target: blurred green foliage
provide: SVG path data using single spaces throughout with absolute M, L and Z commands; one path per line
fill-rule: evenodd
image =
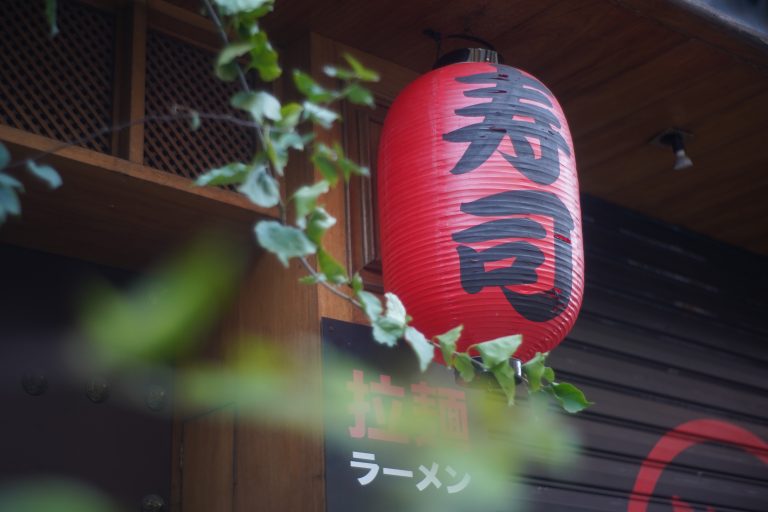
M 109 498 L 99 491 L 78 481 L 62 479 L 34 478 L 15 482 L 10 482 L 0 486 L 0 512 L 122 512 Z
M 468 352 L 456 352 L 461 326 L 430 340 L 416 329 L 398 297 L 388 292 L 384 300 L 364 290 L 360 276 L 351 273 L 322 246 L 324 233 L 337 222 L 323 207 L 322 198 L 331 188 L 356 176 L 367 176 L 369 171 L 346 157 L 340 144 L 313 143 L 313 127 L 328 128 L 340 117 L 331 104 L 342 100 L 371 107 L 375 100 L 364 84 L 380 78 L 351 55 L 345 55 L 346 67 L 326 66 L 323 73 L 337 81 L 338 88 L 327 88 L 305 73 L 295 70 L 291 78 L 304 101 L 284 104 L 268 91 L 252 91 L 248 87 L 234 95 L 230 104 L 249 113 L 260 144 L 251 161 L 230 163 L 199 176 L 197 185 L 233 185 L 257 206 L 280 209 L 281 220 L 261 220 L 254 228 L 258 243 L 285 264 L 298 257 L 311 274 L 303 281 L 328 287 L 362 309 L 370 321 L 375 341 L 391 348 L 403 342 L 412 348 L 423 372 L 439 348 L 448 367 L 455 367 L 465 381 L 477 380 L 489 389 L 476 398 L 483 426 L 492 435 L 473 443 L 471 451 L 445 442 L 428 446 L 431 457 L 451 460 L 473 475 L 473 491 L 456 501 L 456 510 L 469 510 L 481 504 L 505 503 L 516 497 L 515 477 L 532 461 L 559 468 L 572 460 L 578 440 L 546 400 L 549 394 L 568 412 L 578 412 L 590 404 L 579 390 L 569 384 L 555 382 L 554 370 L 545 366 L 545 354 L 539 354 L 522 368 L 530 394 L 509 409 L 516 397 L 516 380 L 510 361 L 522 340 L 516 335 L 472 345 L 481 358 L 473 361 Z M 324 362 L 324 373 L 273 343 L 252 336 L 228 342 L 228 351 L 217 359 L 196 357 L 200 344 L 217 325 L 228 301 L 236 293 L 245 264 L 245 255 L 224 239 L 203 238 L 123 291 L 100 282 L 84 291 L 81 327 L 93 365 L 103 373 L 167 372 L 175 375 L 174 409 L 181 416 L 222 406 L 222 396 L 236 408 L 239 420 L 317 434 L 324 432 L 328 442 L 346 446 L 349 416 L 344 356 L 338 353 Z M 213 71 L 223 80 L 243 79 L 246 71 L 255 70 L 263 81 L 275 80 L 282 73 L 277 54 L 258 22 L 273 9 L 274 0 L 216 0 L 223 33 L 233 36 L 219 54 Z M 78 483 L 54 480 L 35 480 L 0 489 L 0 512 L 103 512 L 115 510 L 107 497 Z M 323 178 L 315 183 L 302 186 L 285 200 L 280 185 L 290 151 L 307 151 Z M 24 187 L 5 170 L 11 161 L 6 148 L 0 144 L 0 219 L 20 213 L 18 194 Z M 62 181 L 51 167 L 29 160 L 27 170 L 54 188 Z M 407 417 L 399 429 L 416 435 L 427 428 L 419 418 Z M 46 11 L 55 34 L 55 1 L 47 0 Z M 199 128 L 203 115 L 188 109 L 192 130 Z M 284 215 L 289 203 L 294 207 L 296 219 L 291 226 Z M 317 398 L 323 384 L 333 387 L 323 402 Z M 316 267 L 305 258 L 316 254 Z M 356 361 L 355 368 L 365 368 L 365 363 Z M 308 334 L 307 343 L 319 343 Z
M 174 361 L 194 351 L 202 337 L 214 326 L 237 287 L 244 267 L 244 256 L 232 243 L 221 237 L 202 237 L 191 247 L 155 270 L 137 283 L 127 292 L 118 291 L 105 283 L 93 283 L 85 295 L 82 319 L 83 332 L 92 342 L 96 353 L 105 365 L 136 363 L 143 364 Z

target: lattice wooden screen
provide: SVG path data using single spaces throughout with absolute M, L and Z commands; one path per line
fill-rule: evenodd
M 86 136 L 95 134 L 112 124 L 113 74 L 115 20 L 111 14 L 68 0 L 59 0 L 58 5 L 58 22 L 61 32 L 51 40 L 42 2 L 27 0 L 2 0 L 0 9 L 0 123 L 63 141 L 74 141 Z M 99 151 L 110 152 L 111 134 L 104 133 L 80 145 Z
M 230 96 L 239 89 L 237 85 L 219 81 L 213 74 L 212 63 L 215 55 L 150 30 L 147 40 L 146 112 L 147 116 L 168 114 L 174 104 L 200 111 L 240 115 L 228 106 Z M 145 126 L 144 163 L 149 166 L 192 179 L 206 170 L 234 161 L 243 161 L 252 157 L 255 146 L 254 134 L 250 129 L 223 122 L 203 120 L 200 130 L 190 131 L 189 121 L 162 123 L 149 122 Z

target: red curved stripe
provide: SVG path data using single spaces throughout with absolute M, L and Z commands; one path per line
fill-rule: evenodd
M 768 465 L 768 444 L 751 432 L 739 426 L 723 421 L 711 419 L 700 419 L 687 422 L 666 433 L 655 445 L 641 466 L 629 502 L 627 512 L 646 512 L 650 498 L 662 473 L 668 464 L 685 450 L 693 446 L 707 442 L 716 442 L 737 447 L 753 455 L 764 463 Z M 680 511 L 689 510 L 678 500 L 675 510 Z

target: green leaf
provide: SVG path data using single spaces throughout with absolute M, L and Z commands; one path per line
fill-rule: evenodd
M 62 185 L 62 180 L 59 174 L 51 166 L 38 164 L 33 160 L 26 160 L 26 166 L 29 172 L 46 183 L 50 189 L 56 189 Z
M 519 347 L 522 342 L 522 335 L 512 335 L 477 344 L 475 347 L 481 355 L 484 364 L 487 368 L 491 369 L 503 362 L 507 362 Z
M 475 376 L 475 371 L 474 364 L 470 356 L 465 353 L 456 353 L 453 361 L 453 365 L 459 372 L 462 379 L 466 382 L 471 382 Z
M 280 119 L 277 124 L 277 126 L 284 130 L 292 130 L 300 121 L 303 108 L 299 103 L 287 103 L 281 107 L 280 115 Z
M 372 323 L 373 331 L 373 336 L 376 341 L 387 346 L 394 347 L 398 340 L 403 337 L 405 331 L 405 327 L 381 315 L 376 321 Z
M 344 158 L 339 162 L 339 167 L 342 171 L 346 182 L 348 182 L 352 175 L 356 175 L 365 177 L 369 177 L 370 173 L 368 167 L 360 166 L 351 160 Z
M 356 77 L 353 71 L 348 69 L 340 68 L 330 65 L 325 65 L 323 68 L 323 72 L 328 76 L 333 78 L 337 78 L 343 80 L 350 80 Z
M 332 150 L 334 155 L 334 159 L 337 169 L 340 169 L 347 183 L 352 175 L 368 176 L 369 172 L 367 168 L 359 166 L 359 165 L 345 156 L 343 148 L 340 143 L 336 142 Z
M 200 129 L 201 125 L 201 118 L 199 113 L 195 110 L 190 110 L 190 128 L 192 131 L 196 131 Z
M 406 315 L 406 311 L 404 306 L 398 297 L 394 293 L 388 292 L 385 295 L 387 309 L 385 315 L 385 317 L 392 321 L 395 324 L 403 327 L 404 328 L 407 322 Z
M 263 126 L 265 147 L 265 151 L 274 169 L 279 176 L 283 176 L 285 167 L 287 164 L 289 155 L 288 153 L 291 148 L 299 150 L 303 150 L 304 146 L 304 138 L 297 133 L 292 131 L 285 133 L 278 129 L 271 129 L 267 126 Z
M 380 343 L 390 346 L 396 345 L 397 341 L 404 336 L 407 322 L 405 309 L 398 297 L 391 293 L 386 293 L 386 310 L 383 315 L 379 314 L 376 318 L 371 320 L 373 331 L 374 339 Z
M 567 383 L 552 383 L 552 386 L 546 388 L 557 400 L 563 408 L 565 410 L 570 413 L 576 413 L 582 411 L 594 403 L 587 400 L 583 392 L 571 384 Z
M 463 325 L 459 325 L 443 334 L 436 336 L 440 346 L 445 363 L 450 367 L 452 365 L 453 355 L 456 350 L 456 344 L 461 335 L 463 329 Z
M 281 75 L 282 71 L 278 63 L 278 57 L 277 53 L 271 45 L 264 32 L 259 32 L 251 36 L 251 40 L 253 47 L 250 52 L 251 61 L 250 68 L 258 70 L 261 79 L 266 82 L 273 81 Z
M 264 9 L 266 7 L 270 7 L 274 2 L 274 0 L 215 0 L 215 2 L 219 7 L 222 13 L 226 15 L 232 15 L 260 10 Z
M 427 369 L 434 357 L 434 347 L 421 332 L 410 326 L 405 329 L 405 341 L 411 346 L 418 358 L 420 370 L 423 372 Z
M 365 105 L 371 107 L 373 107 L 375 103 L 373 94 L 365 87 L 357 83 L 351 83 L 343 91 L 342 95 L 354 104 Z
M 318 206 L 308 215 L 306 222 L 306 236 L 313 242 L 320 247 L 322 238 L 326 231 L 336 223 L 336 219 L 332 216 L 323 208 Z
M 339 117 L 337 113 L 331 110 L 327 109 L 309 101 L 303 103 L 304 111 L 304 118 L 309 120 L 325 128 L 330 128 L 332 125 Z
M 8 150 L 4 144 L 0 143 L 0 169 L 5 168 L 10 162 L 11 157 Z
M 515 372 L 507 360 L 490 369 L 507 398 L 508 405 L 513 405 L 515 400 L 515 391 L 516 387 L 515 376 Z
M 0 186 L 0 224 L 4 223 L 9 215 L 19 215 L 20 211 L 20 204 L 17 193 L 14 189 Z
M 301 277 L 299 280 L 300 284 L 312 285 L 320 283 L 325 281 L 325 277 L 321 274 L 316 275 L 309 275 Z
M 16 190 L 8 187 L 0 187 L 0 210 L 4 219 L 7 214 L 14 215 L 19 215 L 21 212 L 21 205 Z
M 304 137 L 295 132 L 289 132 L 287 133 L 280 133 L 275 140 L 277 145 L 282 149 L 283 148 L 287 150 L 289 148 L 295 149 L 300 151 L 304 149 Z
M 323 143 L 315 145 L 313 154 L 311 159 L 313 163 L 318 169 L 325 180 L 329 182 L 330 185 L 336 185 L 339 173 L 336 166 L 337 156 L 333 150 Z
M 310 75 L 299 70 L 293 70 L 293 80 L 297 90 L 303 94 L 310 102 L 321 103 L 327 103 L 334 100 L 336 97 L 336 93 L 323 87 L 314 80 Z
M 361 304 L 362 309 L 367 316 L 372 325 L 379 319 L 383 309 L 380 299 L 372 293 L 361 290 L 355 294 Z
M 238 66 L 236 62 L 231 62 L 220 66 L 216 65 L 214 71 L 216 76 L 221 80 L 227 82 L 231 82 L 237 79 L 239 74 Z
M 315 253 L 317 249 L 316 245 L 308 239 L 301 230 L 288 226 L 286 226 L 276 221 L 261 221 L 256 224 L 255 231 L 258 242 L 263 248 L 275 254 L 283 266 L 287 267 L 290 258 L 310 255 Z
M 0 172 L 0 186 L 16 189 L 21 190 L 19 191 L 24 191 L 24 187 L 22 183 L 12 176 L 8 174 Z
M 252 203 L 265 208 L 270 208 L 276 206 L 280 201 L 280 185 L 268 172 L 266 166 L 262 165 L 257 165 L 248 175 L 244 183 L 237 190 L 244 194 Z
M 365 81 L 374 82 L 379 81 L 380 77 L 378 73 L 365 67 L 358 60 L 348 53 L 345 53 L 343 56 L 354 72 L 356 77 L 361 80 Z
M 529 361 L 522 365 L 522 369 L 523 373 L 527 378 L 530 393 L 531 392 L 536 392 L 540 390 L 545 368 L 545 364 L 546 356 L 538 351 L 535 356 Z
M 310 133 L 301 134 L 302 141 L 305 146 L 311 142 L 317 137 L 314 133 L 310 132 Z
M 213 186 L 235 184 L 239 184 L 243 182 L 249 174 L 253 167 L 239 162 L 234 162 L 219 168 L 213 169 L 201 175 L 195 180 L 195 184 L 199 186 Z
M 326 277 L 329 282 L 336 284 L 341 284 L 348 281 L 347 272 L 343 265 L 334 258 L 326 251 L 321 248 L 319 248 L 317 252 L 317 258 L 319 269 Z
M 254 47 L 253 43 L 249 41 L 237 41 L 229 44 L 222 49 L 219 54 L 216 61 L 216 69 L 234 62 L 236 58 L 246 54 Z
M 363 290 L 364 284 L 362 279 L 359 273 L 355 273 L 351 280 L 351 286 L 354 293 L 356 295 Z
M 329 183 L 325 180 L 321 180 L 310 186 L 302 186 L 293 194 L 292 199 L 295 203 L 296 223 L 300 228 L 306 228 L 306 216 L 317 207 L 317 200 L 319 196 L 329 191 Z
M 263 140 L 265 153 L 267 157 L 276 173 L 280 176 L 284 176 L 284 169 L 288 159 L 287 149 L 279 146 L 273 136 L 272 128 L 268 125 L 262 125 L 262 128 L 264 136 Z
M 257 123 L 262 124 L 265 118 L 278 122 L 281 118 L 281 104 L 274 96 L 264 91 L 242 91 L 233 95 L 230 102 L 232 106 L 246 111 L 250 113 L 252 117 Z
M 543 373 L 543 379 L 551 383 L 555 381 L 555 374 L 554 370 L 550 367 L 545 367 Z
M 45 0 L 45 12 L 46 18 L 50 28 L 50 36 L 55 37 L 59 33 L 59 29 L 57 23 L 57 0 Z

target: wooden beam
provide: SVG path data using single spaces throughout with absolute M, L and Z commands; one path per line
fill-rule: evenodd
M 651 19 L 673 30 L 698 40 L 728 53 L 740 60 L 768 71 L 768 39 L 731 22 L 707 9 L 703 9 L 697 2 L 690 0 L 610 0 L 644 18 Z
M 197 13 L 170 3 L 164 0 L 147 0 L 148 10 L 147 14 L 148 28 L 165 34 L 195 46 L 214 52 L 219 51 L 222 45 L 216 28 L 212 21 Z
M 0 140 L 6 144 L 11 152 L 14 161 L 29 157 L 36 157 L 43 153 L 51 153 L 43 159 L 51 165 L 81 168 L 84 172 L 99 172 L 105 174 L 119 174 L 157 185 L 178 190 L 187 194 L 202 197 L 250 211 L 260 215 L 276 218 L 280 215 L 276 208 L 266 209 L 252 203 L 240 194 L 219 187 L 197 187 L 189 179 L 92 150 L 73 145 L 68 146 L 59 141 L 0 124 Z
M 63 187 L 51 191 L 24 172 L 10 171 L 25 181 L 26 191 L 21 197 L 23 214 L 6 222 L 0 231 L 0 240 L 18 245 L 124 268 L 137 268 L 157 258 L 164 249 L 171 249 L 205 228 L 223 229 L 253 246 L 253 222 L 261 217 L 277 218 L 276 210 L 258 208 L 241 195 L 219 188 L 194 186 L 190 180 L 99 152 L 73 146 L 61 149 L 41 160 L 51 165 L 63 176 Z M 58 141 L 0 125 L 0 138 L 8 148 L 15 162 L 62 147 Z

